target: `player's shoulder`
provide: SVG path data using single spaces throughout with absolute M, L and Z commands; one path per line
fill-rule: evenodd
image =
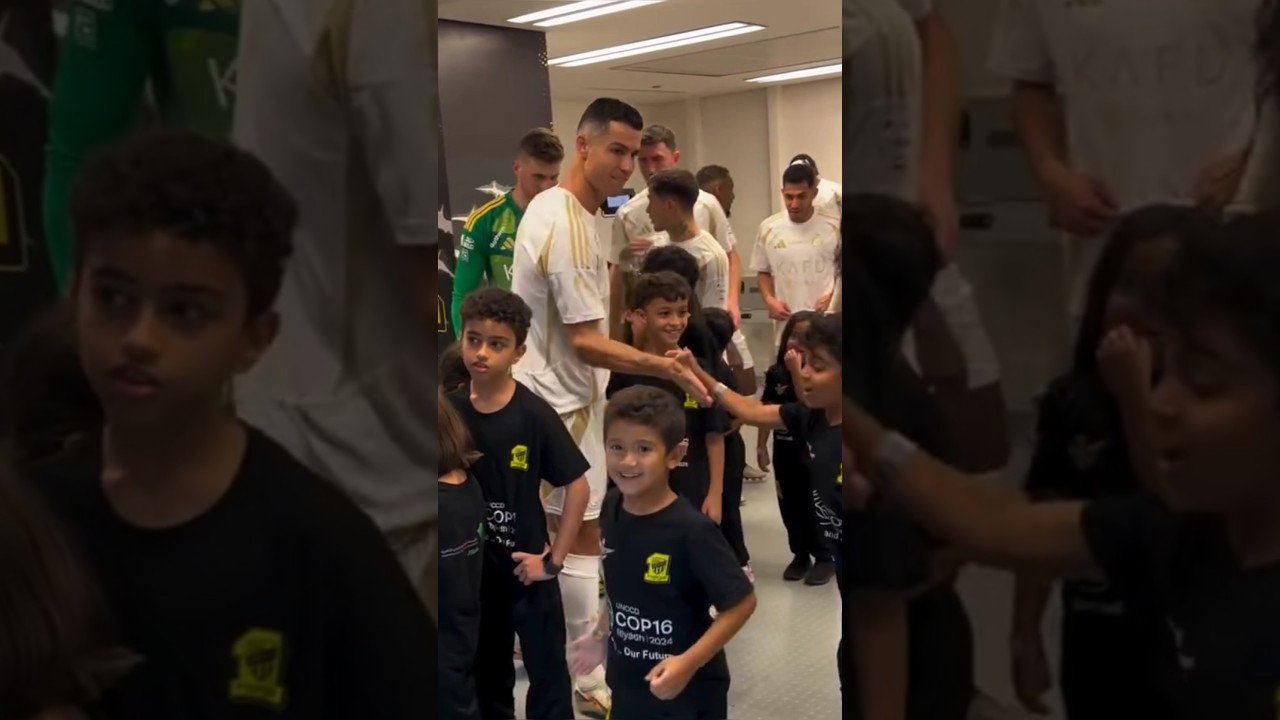
M 719 210 L 723 213 L 723 209 L 718 199 L 710 193 L 704 190 L 700 190 L 695 203 L 695 207 L 702 207 L 711 210 Z
M 764 219 L 761 223 L 761 231 L 776 230 L 790 222 L 788 214 L 783 210 Z
M 839 206 L 836 205 L 832 206 L 825 206 L 815 209 L 815 216 L 818 221 L 832 228 L 838 233 L 841 229 L 842 218 L 840 213 L 838 212 Z
M 482 205 L 471 212 L 468 216 L 464 226 L 464 232 L 472 232 L 482 227 L 491 222 L 493 218 L 500 214 L 506 203 L 506 196 L 502 196 L 494 199 Z

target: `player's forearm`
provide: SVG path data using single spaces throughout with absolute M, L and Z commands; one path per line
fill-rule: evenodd
M 551 550 L 551 559 L 557 565 L 563 567 L 565 561 L 578 537 L 589 502 L 590 492 L 588 481 L 585 476 L 576 480 L 566 487 L 564 510 L 561 516 L 555 542 Z
M 1065 126 L 1061 101 L 1052 86 L 1037 83 L 1017 82 L 1014 87 L 1011 99 L 1015 125 L 1033 171 L 1043 185 L 1047 176 L 1067 163 L 1067 146 Z
M 666 358 L 648 354 L 623 343 L 612 340 L 595 331 L 576 333 L 572 339 L 573 348 L 579 359 L 590 366 L 615 372 L 662 378 L 668 378 L 672 360 Z
M 757 275 L 757 282 L 759 290 L 763 300 L 767 303 L 777 302 L 777 298 L 775 292 L 774 276 L 770 273 L 760 271 Z
M 728 260 L 729 276 L 727 280 L 727 297 L 730 308 L 739 308 L 741 285 L 741 259 L 736 249 L 730 249 L 727 254 Z
M 956 44 L 953 35 L 942 16 L 935 10 L 918 23 L 923 59 L 923 141 L 922 176 L 925 182 L 945 183 L 949 186 L 952 182 L 960 119 Z
M 711 626 L 698 641 L 685 652 L 684 656 L 693 662 L 696 667 L 703 668 L 714 659 L 742 629 L 756 611 L 757 601 L 756 595 L 752 593 L 734 607 L 718 613 Z
M 610 271 L 610 325 L 609 332 L 611 338 L 618 339 L 622 338 L 621 329 L 625 322 L 624 316 L 625 310 L 625 300 L 627 277 L 623 264 L 615 264 Z
M 855 593 L 852 598 L 852 619 L 857 629 L 853 639 L 853 669 L 860 689 L 862 717 L 866 720 L 905 720 L 908 696 L 909 658 L 909 636 L 906 598 L 901 596 L 885 593 Z
M 1043 619 L 1051 597 L 1054 584 L 1052 580 L 1033 573 L 1021 573 L 1016 576 L 1014 596 L 1014 607 L 1012 632 L 1015 639 L 1027 638 L 1036 639 L 1040 638 Z
M 710 478 L 708 496 L 712 498 L 722 498 L 724 489 L 725 455 L 725 436 L 718 433 L 708 433 L 705 440 L 707 449 Z

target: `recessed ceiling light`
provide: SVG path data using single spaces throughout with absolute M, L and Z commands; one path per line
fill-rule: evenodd
M 621 12 L 660 3 L 664 0 L 628 0 L 624 2 L 618 2 L 544 20 L 533 23 L 539 27 L 554 27 Z
M 587 10 L 612 4 L 616 0 L 585 0 L 523 15 L 509 19 L 508 22 L 519 24 L 526 24 Z
M 739 22 L 734 22 L 650 39 L 549 60 L 548 65 L 563 67 L 577 67 L 606 62 L 618 59 L 656 52 L 694 44 L 703 43 L 764 30 L 764 26 Z
M 746 82 L 757 83 L 768 83 L 828 76 L 842 74 L 842 64 L 834 64 L 786 72 L 748 79 Z

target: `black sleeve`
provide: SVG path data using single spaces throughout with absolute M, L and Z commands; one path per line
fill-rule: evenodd
M 1037 417 L 1033 454 L 1028 472 L 1024 482 L 1024 489 L 1031 498 L 1044 499 L 1070 497 L 1074 485 L 1073 470 L 1075 464 L 1070 454 L 1070 447 L 1074 439 L 1067 414 L 1066 391 L 1062 382 L 1055 382 L 1042 398 Z
M 810 420 L 810 411 L 802 403 L 795 402 L 782 405 L 779 409 L 780 420 L 782 424 L 793 438 L 802 439 L 806 437 L 808 433 L 807 426 Z
M 542 463 L 539 477 L 555 487 L 563 487 L 583 477 L 591 467 L 577 443 L 551 407 L 542 399 L 530 393 L 529 397 L 536 405 L 536 411 L 532 416 L 541 427 L 538 431 L 539 441 L 542 445 L 539 456 Z
M 783 382 L 778 372 L 778 366 L 771 366 L 766 372 L 764 379 L 764 386 L 761 399 L 762 404 L 770 404 L 779 405 L 783 404 L 782 394 L 777 391 L 780 384 L 789 384 L 789 382 Z
M 691 558 L 691 565 L 694 575 L 714 607 L 721 612 L 734 608 L 754 592 L 754 588 L 739 564 L 737 558 L 720 528 L 703 515 L 691 520 L 693 524 L 686 537 L 688 542 L 687 556 Z
M 705 364 L 715 365 L 717 358 L 714 337 L 702 318 L 696 314 L 690 317 L 687 327 L 681 338 L 681 345 L 692 353 L 697 359 Z
M 1094 562 L 1123 597 L 1141 603 L 1162 602 L 1168 585 L 1168 578 L 1175 560 L 1179 529 L 1178 517 L 1157 499 L 1145 493 L 1096 500 L 1086 506 L 1081 519 L 1082 531 Z
M 610 378 L 605 391 L 606 399 L 611 399 L 613 395 L 629 386 L 624 374 L 618 373 L 610 373 Z
M 844 580 L 851 589 L 895 592 L 908 591 L 927 579 L 929 551 L 924 538 L 905 508 L 892 501 L 877 501 L 862 510 L 845 514 L 844 545 L 855 550 L 845 557 Z
M 356 509 L 351 507 L 351 515 L 339 528 L 327 527 L 325 569 L 329 574 L 330 623 L 335 646 L 328 651 L 330 676 L 324 680 L 332 690 L 329 718 L 378 718 L 382 720 L 420 720 L 438 712 L 438 637 L 424 605 L 379 529 Z

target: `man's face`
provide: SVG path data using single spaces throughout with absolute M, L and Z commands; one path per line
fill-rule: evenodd
M 518 188 L 524 197 L 531 200 L 542 192 L 557 185 L 561 169 L 559 163 L 548 163 L 522 154 L 514 163 L 514 172 Z
M 89 247 L 77 275 L 73 294 L 78 342 L 85 374 L 102 404 L 109 423 L 153 427 L 186 415 L 203 412 L 221 401 L 231 378 L 250 369 L 275 337 L 279 322 L 273 311 L 247 323 L 247 291 L 241 273 L 217 247 L 156 234 L 151 236 L 95 239 Z
M 577 149 L 583 161 L 585 174 L 590 184 L 600 192 L 610 196 L 619 194 L 629 180 L 635 168 L 635 159 L 640 151 L 641 132 L 621 122 L 612 122 L 607 128 L 593 136 L 578 136 Z
M 794 222 L 799 223 L 807 222 L 813 216 L 813 206 L 817 193 L 816 187 L 802 184 L 789 184 L 783 186 L 782 193 L 784 203 L 790 219 Z
M 639 155 L 639 162 L 641 173 L 646 183 L 650 181 L 653 176 L 659 172 L 677 167 L 680 155 L 679 151 L 673 151 L 664 143 L 655 143 L 641 147 Z
M 1157 422 L 1161 489 L 1175 507 L 1183 511 L 1242 513 L 1253 507 L 1268 507 L 1267 499 L 1276 497 L 1280 465 L 1280 383 L 1274 373 L 1258 355 L 1247 348 L 1225 322 L 1203 322 L 1190 333 L 1168 333 L 1168 365 L 1155 390 L 1153 404 Z
M 718 200 L 727 217 L 731 216 L 731 211 L 735 198 L 734 183 L 731 177 L 727 177 L 713 184 L 705 189 Z

